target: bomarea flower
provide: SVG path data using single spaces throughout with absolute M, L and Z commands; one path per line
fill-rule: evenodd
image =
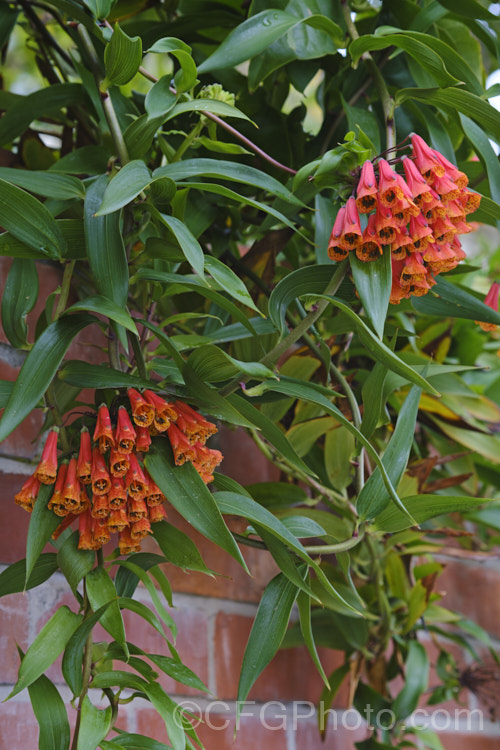
M 478 208 L 481 197 L 467 189 L 468 177 L 418 135 L 412 134 L 412 156 L 395 157 L 390 162 L 383 158 L 367 161 L 362 166 L 358 184 L 353 194 L 338 211 L 328 243 L 328 257 L 334 261 L 344 260 L 353 250 L 361 262 L 374 262 L 381 256 L 385 245 L 391 248 L 392 284 L 391 303 L 396 304 L 412 295 L 419 296 L 427 293 L 435 283 L 434 276 L 453 269 L 465 256 L 457 235 L 470 232 L 473 228 L 466 220 L 467 215 Z M 365 214 L 362 233 L 359 214 Z
M 125 406 L 120 406 L 118 413 L 117 426 L 115 436 L 115 441 L 116 451 L 120 454 L 129 455 L 134 449 L 136 441 L 136 432 L 133 426 Z
M 109 449 L 114 447 L 115 443 L 111 420 L 108 408 L 105 404 L 101 404 L 98 410 L 97 421 L 93 436 L 93 441 L 98 443 L 100 453 L 104 454 Z
M 77 464 L 77 474 L 79 481 L 83 484 L 87 485 L 91 483 L 92 457 L 90 434 L 87 428 L 84 426 L 81 431 L 79 454 Z
M 492 309 L 497 312 L 499 311 L 500 283 L 494 281 L 484 300 L 485 304 Z M 489 332 L 497 330 L 497 326 L 496 324 L 479 321 L 475 321 L 484 331 Z
M 35 470 L 34 475 L 42 484 L 52 484 L 56 481 L 58 464 L 57 461 L 57 442 L 59 430 L 56 426 L 49 433 L 41 457 L 39 464 Z
M 129 388 L 127 392 L 132 410 L 133 421 L 139 426 L 149 427 L 153 423 L 155 412 L 154 406 L 150 403 L 134 388 Z
M 20 490 L 15 496 L 15 503 L 24 509 L 30 512 L 32 511 L 39 492 L 40 482 L 35 476 L 30 476 L 23 485 Z

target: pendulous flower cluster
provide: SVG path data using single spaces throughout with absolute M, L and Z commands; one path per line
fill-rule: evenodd
M 328 255 L 332 260 L 339 261 L 347 257 L 352 250 L 363 263 L 375 260 L 383 253 L 383 247 L 389 245 L 391 249 L 392 277 L 391 303 L 396 304 L 412 295 L 421 296 L 427 293 L 435 283 L 434 277 L 438 274 L 453 269 L 465 256 L 457 235 L 470 232 L 472 228 L 465 217 L 479 208 L 480 195 L 467 189 L 468 178 L 441 154 L 427 145 L 420 136 L 412 134 L 413 154 L 393 160 L 403 165 L 404 176 L 398 174 L 384 158 L 377 159 L 378 179 L 373 162 L 367 161 L 363 164 L 356 192 L 338 212 L 328 245 Z M 368 216 L 365 228 L 361 228 L 360 214 Z
M 15 497 L 15 502 L 30 513 L 33 509 L 41 484 L 54 485 L 53 493 L 47 507 L 64 520 L 54 534 L 54 539 L 78 517 L 79 523 L 79 549 L 97 550 L 109 541 L 112 533 L 118 532 L 120 554 L 127 554 L 139 551 L 141 539 L 151 532 L 151 523 L 160 521 L 166 516 L 163 506 L 166 498 L 141 463 L 141 455 L 149 450 L 152 436 L 164 434 L 168 437 L 177 466 L 190 461 L 207 484 L 213 480 L 213 472 L 223 459 L 220 451 L 208 448 L 205 443 L 217 430 L 216 426 L 183 401 L 169 402 L 147 388 L 142 394 L 130 387 L 127 391 L 131 409 L 131 416 L 125 406 L 119 406 L 116 423 L 113 427 L 108 407 L 104 404 L 99 407 L 92 443 L 88 429 L 84 426 L 81 431 L 79 453 L 59 463 L 57 453 L 58 427 L 50 431 L 37 468 Z

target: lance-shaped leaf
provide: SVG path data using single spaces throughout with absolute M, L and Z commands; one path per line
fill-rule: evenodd
M 202 380 L 209 382 L 220 382 L 236 376 L 237 374 L 242 372 L 253 378 L 264 379 L 271 377 L 276 377 L 272 371 L 267 367 L 258 362 L 243 362 L 232 357 L 220 348 L 210 344 L 206 344 L 196 348 L 189 357 L 187 361 L 189 365 Z
M 382 458 L 382 462 L 393 485 L 397 487 L 405 471 L 412 446 L 421 392 L 420 388 L 413 386 L 409 392 L 400 410 L 395 428 L 388 445 Z M 383 483 L 379 469 L 376 469 L 370 476 L 363 487 L 358 497 L 356 507 L 361 519 L 374 518 L 383 510 L 390 501 L 390 497 Z
M 395 716 L 398 720 L 403 719 L 411 714 L 417 707 L 420 697 L 426 690 L 428 685 L 429 671 L 429 659 L 424 646 L 416 641 L 410 641 L 408 644 L 408 654 L 405 664 L 405 681 L 402 689 L 395 699 L 393 705 L 393 709 Z
M 110 706 L 103 710 L 94 706 L 86 694 L 80 710 L 81 712 L 80 731 L 79 732 L 76 750 L 95 750 L 99 744 L 106 736 L 111 728 L 112 710 Z
M 311 657 L 327 689 L 330 689 L 330 684 L 322 666 L 317 650 L 312 629 L 311 616 L 311 597 L 303 591 L 300 591 L 297 599 L 300 621 L 300 625 L 303 637 Z
M 133 78 L 140 66 L 142 59 L 142 42 L 140 37 L 129 37 L 121 28 L 117 22 L 110 40 L 105 49 L 104 58 L 106 73 L 106 77 L 109 82 L 116 85 L 123 85 L 129 82 Z
M 153 440 L 152 448 L 145 458 L 145 464 L 148 471 L 155 482 L 179 513 L 203 535 L 224 549 L 231 555 L 247 570 L 246 564 L 236 543 L 225 523 L 213 497 L 196 470 L 190 462 L 180 466 L 175 466 L 172 454 L 164 439 L 158 438 Z
M 63 236 L 55 220 L 46 207 L 32 195 L 0 178 L 0 225 L 13 236 L 21 242 L 27 244 L 35 250 L 50 258 L 59 259 L 65 254 L 66 244 Z
M 32 573 L 26 582 L 26 559 L 19 560 L 6 568 L 0 573 L 0 597 L 13 593 L 19 593 L 37 586 L 47 580 L 57 569 L 57 555 L 54 553 L 41 554 L 33 567 Z
M 34 261 L 28 259 L 14 258 L 5 283 L 1 305 L 2 326 L 9 341 L 16 348 L 26 347 L 28 330 L 26 323 L 26 316 L 33 308 L 37 300 L 39 287 L 38 275 Z
M 123 166 L 110 181 L 105 189 L 99 209 L 95 212 L 95 216 L 101 216 L 113 213 L 129 203 L 151 184 L 152 180 L 150 171 L 143 160 L 138 159 L 131 161 Z
M 39 734 L 38 745 L 41 750 L 69 750 L 70 736 L 70 728 L 65 705 L 56 687 L 46 676 L 42 675 L 28 687 L 31 702 L 39 727 Z
M 408 496 L 403 499 L 405 505 L 418 523 L 423 523 L 430 519 L 444 514 L 456 512 L 460 513 L 479 508 L 488 501 L 484 499 L 465 496 L 424 495 Z M 411 524 L 406 516 L 392 504 L 386 508 L 377 518 L 374 525 L 377 530 L 391 533 L 407 529 Z
M 76 387 L 83 388 L 102 389 L 107 388 L 122 388 L 135 387 L 155 389 L 155 384 L 142 378 L 110 368 L 108 365 L 96 365 L 80 360 L 68 360 L 58 374 L 59 379 L 67 383 Z
M 195 543 L 185 534 L 182 531 L 165 521 L 154 523 L 152 527 L 152 532 L 155 539 L 163 553 L 167 561 L 183 569 L 197 571 L 213 575 L 213 571 L 206 566 Z
M 86 314 L 76 314 L 62 317 L 50 324 L 38 339 L 29 353 L 20 371 L 12 390 L 0 422 L 0 442 L 12 432 L 36 406 L 50 384 L 71 342 L 78 332 L 92 323 L 96 323 L 96 318 Z
M 74 696 L 80 695 L 83 683 L 82 668 L 83 653 L 88 636 L 108 607 L 108 603 L 86 618 L 76 629 L 68 641 L 64 653 L 62 663 L 62 672 L 66 682 L 72 691 Z
M 429 314 L 470 319 L 500 325 L 500 313 L 494 310 L 465 290 L 446 280 L 438 277 L 436 281 L 435 291 L 429 297 L 430 308 L 428 312 L 415 298 L 411 302 L 417 310 Z M 440 297 L 434 297 L 436 293 Z
M 73 591 L 76 592 L 76 587 L 83 577 L 87 575 L 94 566 L 95 558 L 95 553 L 91 550 L 78 550 L 79 532 L 75 531 L 66 540 L 59 549 L 57 555 L 57 563 Z
M 128 312 L 119 305 L 104 296 L 98 295 L 91 297 L 87 297 L 74 304 L 65 312 L 70 313 L 78 311 L 88 311 L 101 314 L 130 331 L 137 336 L 138 334 L 135 324 Z
M 28 583 L 35 565 L 45 545 L 61 521 L 52 511 L 48 509 L 48 505 L 53 493 L 54 485 L 41 485 L 39 491 L 38 496 L 31 514 L 28 530 L 26 546 L 26 561 L 25 582 Z
M 28 650 L 22 660 L 16 685 L 7 698 L 12 697 L 30 685 L 44 673 L 64 649 L 71 636 L 81 622 L 81 616 L 74 613 L 66 606 L 59 608 L 41 630 Z
M 0 167 L 0 178 L 28 191 L 44 197 L 66 200 L 70 198 L 80 199 L 85 197 L 85 189 L 83 183 L 76 177 L 64 174 L 59 174 L 55 171 L 31 171 L 4 167 Z
M 96 610 L 108 603 L 108 607 L 100 619 L 101 624 L 120 645 L 128 655 L 128 648 L 126 643 L 125 630 L 123 621 L 119 606 L 117 601 L 118 597 L 115 586 L 108 573 L 101 567 L 97 567 L 88 574 L 86 578 L 86 588 L 88 597 L 93 609 Z
M 238 301 L 250 308 L 261 314 L 254 302 L 242 280 L 225 264 L 215 257 L 207 256 L 205 263 L 206 270 L 221 287 L 225 291 Z
M 145 100 L 145 108 L 149 118 L 155 118 L 164 117 L 175 104 L 177 100 L 177 96 L 170 91 L 171 79 L 171 75 L 165 75 L 160 78 L 147 93 Z
M 349 258 L 353 275 L 354 282 L 365 311 L 380 339 L 383 339 L 384 327 L 391 293 L 392 279 L 391 257 L 390 246 L 386 246 L 382 256 L 376 260 L 368 263 L 360 261 L 354 253 L 350 253 Z
M 154 211 L 154 215 L 158 217 L 163 224 L 165 224 L 175 237 L 186 259 L 193 269 L 198 275 L 203 276 L 204 272 L 204 253 L 198 241 L 183 222 L 174 217 Z

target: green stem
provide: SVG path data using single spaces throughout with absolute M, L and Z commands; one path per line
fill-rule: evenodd
M 52 412 L 55 425 L 59 428 L 59 437 L 62 448 L 65 452 L 69 452 L 70 447 L 65 428 L 63 424 L 62 416 L 57 405 L 57 401 L 55 393 L 54 382 L 52 381 L 48 387 L 45 396 L 46 403 L 48 407 Z
M 59 298 L 53 318 L 56 321 L 64 311 L 66 307 L 69 295 L 72 276 L 76 261 L 72 260 L 65 263 L 65 265 Z
M 108 356 L 111 367 L 116 370 L 122 371 L 119 348 L 119 341 L 116 335 L 111 331 L 110 332 L 112 337 L 109 344 L 108 351 Z
M 347 540 L 331 545 L 321 545 L 305 546 L 305 550 L 309 553 L 318 554 L 333 554 L 351 549 L 359 544 L 362 540 L 364 536 L 364 531 L 362 531 L 358 536 L 354 536 Z
M 148 379 L 148 375 L 143 354 L 141 347 L 141 343 L 139 338 L 131 332 L 128 332 L 128 338 L 133 350 L 134 358 L 140 376 L 144 379 Z
M 235 540 L 240 543 L 247 546 L 266 550 L 268 549 L 266 545 L 261 541 L 252 539 L 244 536 L 235 532 L 232 532 L 232 535 Z
M 384 79 L 377 64 L 369 52 L 365 52 L 361 57 L 365 62 L 370 72 L 372 78 L 377 88 L 384 114 L 386 133 L 386 149 L 393 149 L 396 144 L 396 137 L 394 121 L 394 112 L 395 104 L 390 95 Z M 347 0 L 341 0 L 343 15 L 349 35 L 352 40 L 358 39 L 359 35 L 351 16 L 351 12 Z
M 171 162 L 179 161 L 185 152 L 198 137 L 202 131 L 204 127 L 204 123 L 201 119 L 193 128 L 181 144 L 173 156 Z

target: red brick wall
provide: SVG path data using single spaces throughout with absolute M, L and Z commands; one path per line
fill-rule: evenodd
M 355 742 L 368 736 L 352 712 L 347 712 L 347 690 L 342 688 L 335 702 L 337 729 L 329 728 L 325 743 L 321 743 L 312 706 L 321 692 L 321 682 L 305 649 L 281 651 L 257 681 L 244 708 L 237 739 L 233 744 L 236 692 L 243 651 L 262 590 L 277 570 L 269 554 L 247 547 L 243 551 L 253 577 L 247 576 L 235 561 L 197 533 L 190 531 L 209 567 L 221 574 L 213 578 L 192 572 L 185 573 L 170 565 L 164 566 L 174 592 L 173 617 L 178 627 L 177 647 L 184 662 L 198 674 L 212 692 L 207 698 L 166 678 L 163 686 L 180 701 L 191 701 L 193 713 L 205 712 L 206 723 L 198 728 L 208 750 L 252 750 L 259 746 L 265 750 L 350 750 Z M 17 675 L 18 662 L 15 643 L 26 649 L 44 623 L 63 602 L 73 607 L 73 598 L 62 574 L 57 574 L 49 581 L 28 593 L 8 596 L 0 600 L 0 701 L 8 695 Z M 39 414 L 27 419 L 0 448 L 0 479 L 2 496 L 0 504 L 0 568 L 23 557 L 29 516 L 14 504 L 13 496 L 34 466 L 29 462 L 37 450 L 32 441 L 40 425 Z M 500 638 L 500 571 L 497 567 L 450 562 L 439 587 L 446 594 L 443 605 L 459 609 L 478 621 L 494 636 Z M 219 439 L 226 458 L 222 469 L 242 483 L 277 479 L 276 469 L 267 463 L 244 432 L 223 431 Z M 24 750 L 37 747 L 38 730 L 26 690 L 7 703 L 0 703 L 0 750 Z M 482 731 L 467 731 L 465 720 L 453 731 L 442 734 L 444 748 L 486 750 L 500 747 L 500 730 L 485 719 Z M 145 702 L 138 700 L 121 708 L 119 726 L 125 730 L 141 732 L 166 741 L 164 722 Z M 145 649 L 164 654 L 164 642 L 153 629 L 127 611 L 125 616 L 128 639 Z M 22 360 L 0 334 L 0 379 L 14 379 Z M 41 296 L 57 285 L 58 277 L 50 266 L 40 266 Z M 47 672 L 69 704 L 70 694 L 63 684 L 58 661 Z M 98 358 L 97 350 L 86 345 L 84 334 L 70 356 Z M 341 663 L 342 654 L 319 650 L 327 673 Z M 186 532 L 188 524 L 171 509 L 168 519 Z M 463 704 L 472 709 L 479 707 L 474 698 L 464 691 Z M 147 603 L 149 594 L 141 587 L 136 594 Z M 0 259 L 0 271 L 4 276 L 7 263 Z M 92 700 L 99 701 L 99 695 L 92 693 Z M 69 708 L 72 721 L 76 712 Z M 443 715 L 437 725 L 443 727 Z

